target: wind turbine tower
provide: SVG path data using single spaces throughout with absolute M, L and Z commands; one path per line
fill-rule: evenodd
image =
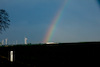
M 17 39 L 16 41 L 16 46 L 17 44 Z
M 5 43 L 7 46 L 7 40 L 9 39 L 5 39 Z
M 27 44 L 27 38 L 25 36 L 25 40 L 24 38 L 25 41 L 25 44 Z
M 2 40 L 2 45 L 4 45 L 4 40 Z

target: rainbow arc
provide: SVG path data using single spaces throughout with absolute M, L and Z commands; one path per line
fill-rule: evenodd
M 63 13 L 64 9 L 66 6 L 68 0 L 65 0 L 62 4 L 56 15 L 54 17 L 52 21 L 51 20 L 51 24 L 47 31 L 47 32 L 43 40 L 43 43 L 46 43 L 50 41 L 52 37 L 52 36 L 57 24 L 59 21 Z

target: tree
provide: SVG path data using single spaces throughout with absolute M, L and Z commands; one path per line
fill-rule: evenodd
M 0 34 L 4 29 L 5 31 L 7 27 L 8 29 L 10 24 L 8 23 L 10 22 L 8 13 L 3 9 L 0 9 Z

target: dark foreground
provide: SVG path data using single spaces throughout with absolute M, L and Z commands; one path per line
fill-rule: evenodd
M 0 47 L 0 67 L 9 66 L 25 66 L 30 67 L 28 66 L 33 67 L 59 67 L 57 66 L 61 67 L 74 66 L 90 66 L 91 64 L 91 66 L 95 65 L 93 66 L 99 65 L 100 67 L 100 42 L 91 42 L 89 43 L 67 43 L 46 45 L 47 44 L 41 45 L 28 45 L 24 46 L 26 45 L 21 46 L 23 45 L 13 46 L 8 46 L 8 47 L 6 46 Z M 9 53 L 12 49 L 14 52 L 14 62 L 10 62 L 9 59 Z

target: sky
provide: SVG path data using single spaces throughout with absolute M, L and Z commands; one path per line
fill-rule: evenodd
M 28 40 L 26 41 L 29 43 L 35 44 L 38 43 L 42 43 L 45 37 L 49 27 L 50 27 L 53 20 L 55 16 L 56 16 L 64 2 L 66 1 L 64 0 L 0 0 L 0 9 L 2 9 L 6 10 L 9 15 L 9 19 L 11 20 L 10 25 L 8 29 L 5 30 L 7 31 L 2 31 L 2 34 L 0 34 L 0 41 L 5 40 L 7 37 L 8 41 L 8 44 L 15 44 L 17 40 L 18 45 L 19 44 L 24 44 L 24 40 L 25 36 Z M 51 32 L 53 33 L 49 41 L 52 42 L 60 43 L 75 42 L 93 41 L 100 41 L 100 1 L 98 0 L 67 0 L 65 5 L 63 9 L 61 10 L 61 14 L 57 16 L 61 17 L 58 20 L 58 21 L 54 27 L 55 29 Z

